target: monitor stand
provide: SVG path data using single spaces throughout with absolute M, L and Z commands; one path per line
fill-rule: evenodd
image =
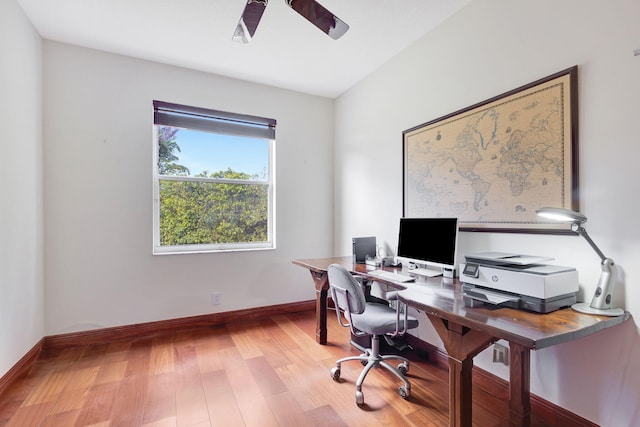
M 436 277 L 444 275 L 442 269 L 436 270 L 437 269 L 423 268 L 415 268 L 411 269 L 410 267 L 409 271 L 411 274 L 415 274 L 420 276 L 429 277 Z

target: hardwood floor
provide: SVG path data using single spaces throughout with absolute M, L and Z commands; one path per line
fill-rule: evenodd
M 342 364 L 342 377 L 339 383 L 332 380 L 329 373 L 337 358 L 358 352 L 349 345 L 349 331 L 339 326 L 332 316 L 329 321 L 329 346 L 320 346 L 315 341 L 315 316 L 313 310 L 188 330 L 151 338 L 99 344 L 61 350 L 44 350 L 28 374 L 11 385 L 0 398 L 0 426 L 158 426 L 448 426 L 448 373 L 411 353 L 412 365 L 409 373 L 413 395 L 406 401 L 397 394 L 398 380 L 381 369 L 370 372 L 364 384 L 365 405 L 360 408 L 355 403 L 355 382 L 362 367 L 357 361 Z M 507 403 L 474 386 L 474 426 L 507 426 Z M 533 417 L 532 426 L 543 425 Z

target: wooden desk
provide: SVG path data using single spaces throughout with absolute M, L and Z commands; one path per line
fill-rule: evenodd
M 413 283 L 401 284 L 386 282 L 374 276 L 369 276 L 365 265 L 352 263 L 352 257 L 293 260 L 295 264 L 310 270 L 316 289 L 316 341 L 321 344 L 327 344 L 327 292 L 329 288 L 327 274 L 328 267 L 333 263 L 341 264 L 353 273 L 381 282 L 398 289 L 406 288 L 398 293 L 399 299 L 408 305 L 425 312 L 443 342 L 449 358 L 449 425 L 459 427 L 472 426 L 472 379 L 473 357 L 499 339 L 508 340 L 510 348 L 510 424 L 516 426 L 530 426 L 530 351 L 574 340 L 627 321 L 631 317 L 628 312 L 618 317 L 599 316 L 579 313 L 568 308 L 545 314 L 540 314 L 507 308 L 495 309 L 465 307 L 462 299 L 460 282 L 441 278 L 421 279 Z

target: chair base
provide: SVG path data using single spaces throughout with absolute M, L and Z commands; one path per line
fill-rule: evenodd
M 338 381 L 340 377 L 340 368 L 342 363 L 348 361 L 357 360 L 366 365 L 356 381 L 356 403 L 361 406 L 364 402 L 364 396 L 362 390 L 363 383 L 368 373 L 373 368 L 383 367 L 392 373 L 402 381 L 403 385 L 399 387 L 398 391 L 401 397 L 407 399 L 410 395 L 411 385 L 404 375 L 409 371 L 410 362 L 407 358 L 397 355 L 381 355 L 379 351 L 380 343 L 379 336 L 371 336 L 371 349 L 366 349 L 362 355 L 345 357 L 336 361 L 336 365 L 331 371 L 331 375 L 334 380 Z M 386 360 L 395 359 L 401 361 L 397 368 L 393 366 Z

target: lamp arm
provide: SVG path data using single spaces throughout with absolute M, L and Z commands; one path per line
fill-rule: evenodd
M 580 225 L 579 225 L 576 231 L 580 235 L 585 238 L 585 239 L 595 251 L 598 255 L 600 257 L 601 261 L 603 261 L 607 258 L 590 237 L 585 229 Z

